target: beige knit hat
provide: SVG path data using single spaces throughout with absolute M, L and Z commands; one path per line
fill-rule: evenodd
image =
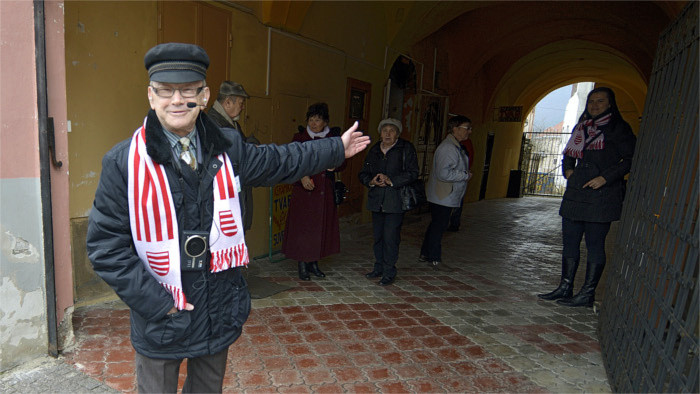
M 396 127 L 398 131 L 398 134 L 401 134 L 402 130 L 402 125 L 400 121 L 396 119 L 392 118 L 388 118 L 381 120 L 378 126 L 378 132 L 382 133 L 381 132 L 381 129 L 386 125 L 391 125 Z

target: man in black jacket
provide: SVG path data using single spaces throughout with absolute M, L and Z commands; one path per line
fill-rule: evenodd
M 235 130 L 218 128 L 201 110 L 210 96 L 205 80 L 209 59 L 203 48 L 189 44 L 169 43 L 150 48 L 144 59 L 150 80 L 148 95 L 151 111 L 131 138 L 117 145 L 103 157 L 101 177 L 89 217 L 87 250 L 94 269 L 131 309 L 131 341 L 137 353 L 135 362 L 139 392 L 177 392 L 179 365 L 187 357 L 188 373 L 182 392 L 221 392 L 229 347 L 238 337 L 250 311 L 250 297 L 241 270 L 249 261 L 243 233 L 238 195 L 242 185 L 264 186 L 295 181 L 306 175 L 337 166 L 367 146 L 369 138 L 356 131 L 357 123 L 339 138 L 323 139 L 312 143 L 256 146 L 244 143 Z
M 245 107 L 245 100 L 250 97 L 240 83 L 229 81 L 223 81 L 220 86 L 217 98 L 208 114 L 211 119 L 221 128 L 232 128 L 237 130 L 244 142 L 251 143 L 257 145 L 261 144 L 254 135 L 246 137 L 238 121 L 241 113 Z M 241 200 L 242 218 L 245 232 L 252 227 L 253 206 L 252 187 L 248 186 L 244 186 L 240 194 Z

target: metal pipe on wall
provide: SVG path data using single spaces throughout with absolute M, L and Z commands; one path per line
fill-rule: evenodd
M 40 0 L 33 1 L 34 9 L 35 52 L 36 66 L 37 96 L 37 104 L 39 135 L 40 169 L 40 181 L 42 212 L 43 242 L 43 253 L 44 257 L 48 339 L 48 353 L 54 357 L 58 356 L 57 324 L 55 278 L 52 209 L 51 184 L 50 170 L 51 160 L 49 149 L 49 135 L 48 102 L 46 69 L 45 24 L 44 2 Z

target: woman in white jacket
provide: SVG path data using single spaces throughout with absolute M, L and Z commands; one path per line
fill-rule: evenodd
M 469 172 L 468 159 L 464 151 L 460 146 L 460 142 L 467 139 L 472 131 L 471 120 L 464 116 L 454 116 L 447 123 L 448 134 L 435 151 L 432 168 L 426 188 L 426 194 L 430 205 L 431 221 L 426 231 L 422 245 L 419 260 L 426 262 L 436 270 L 442 268 L 441 249 L 441 240 L 444 232 L 447 228 L 452 210 L 459 207 L 467 188 L 467 183 L 472 174 Z

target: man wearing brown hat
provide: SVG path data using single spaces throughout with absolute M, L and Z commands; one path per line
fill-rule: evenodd
M 150 49 L 144 59 L 150 81 L 147 94 L 151 109 L 131 138 L 116 145 L 103 158 L 101 175 L 88 225 L 87 252 L 94 269 L 131 309 L 131 341 L 136 351 L 135 365 L 139 392 L 177 392 L 178 370 L 183 359 L 188 359 L 183 392 L 221 392 L 229 347 L 239 336 L 250 311 L 250 296 L 240 269 L 250 261 L 241 225 L 239 195 L 241 185 L 265 186 L 293 182 L 304 176 L 337 166 L 366 147 L 370 140 L 356 131 L 357 123 L 338 138 L 329 138 L 311 142 L 278 146 L 245 144 L 235 130 L 219 128 L 202 110 L 210 94 L 205 81 L 209 58 L 203 49 L 192 44 L 166 43 Z
M 245 100 L 250 97 L 241 84 L 230 81 L 223 81 L 220 86 L 217 98 L 208 114 L 209 116 L 219 127 L 236 129 L 244 142 L 251 143 L 257 145 L 261 143 L 253 135 L 245 136 L 238 121 L 241 113 L 245 107 Z M 248 231 L 252 225 L 253 208 L 252 187 L 248 186 L 244 186 L 240 194 L 241 198 L 242 217 L 245 231 Z
M 229 81 L 223 81 L 220 86 L 217 98 L 208 114 L 211 119 L 221 127 L 233 128 L 239 131 L 244 138 L 246 139 L 238 122 L 240 115 L 245 108 L 245 100 L 250 97 L 240 83 Z

